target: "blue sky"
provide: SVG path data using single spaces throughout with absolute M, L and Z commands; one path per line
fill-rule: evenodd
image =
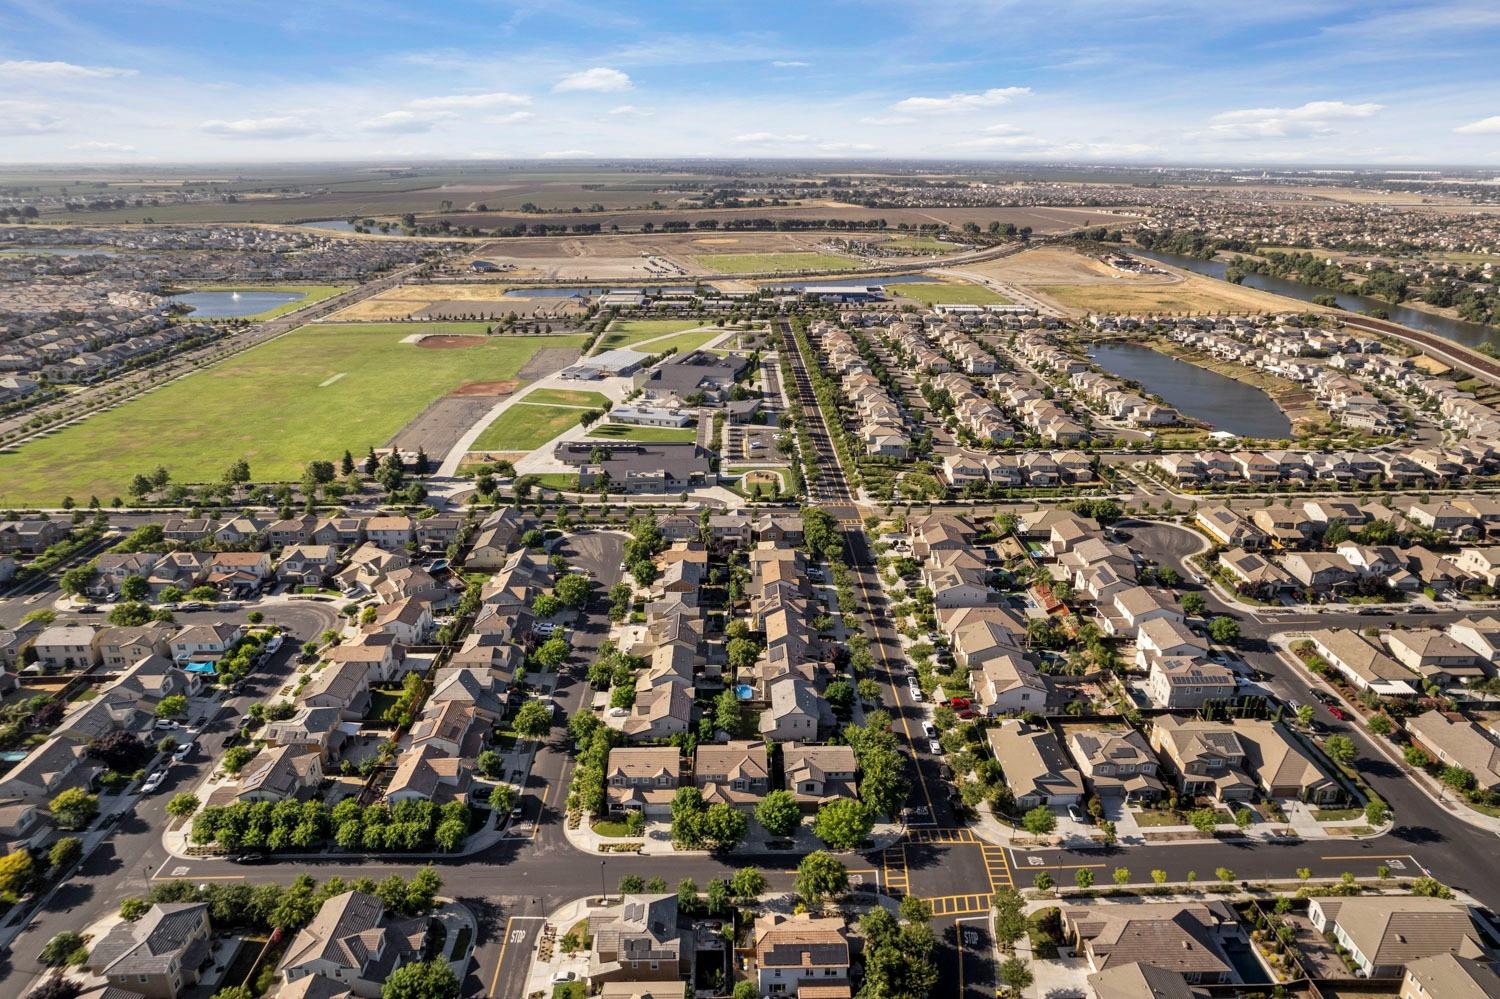
M 1168 163 L 1500 164 L 1500 2 L 1384 0 L 841 0 L 614 3 L 575 0 L 401 3 L 384 0 L 172 0 L 109 2 L 0 0 L 0 161 L 221 161 L 542 157 L 881 157 Z

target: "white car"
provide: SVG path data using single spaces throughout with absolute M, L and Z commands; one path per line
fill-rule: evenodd
M 930 722 L 924 722 L 922 726 L 924 735 L 930 739 L 936 738 L 937 733 L 935 726 Z
M 935 739 L 931 739 L 929 742 L 929 751 L 934 755 L 942 755 L 943 751 L 942 747 L 939 741 Z
M 153 793 L 161 787 L 167 773 L 163 770 L 152 773 L 146 778 L 141 787 L 141 792 L 145 794 Z
M 172 753 L 172 757 L 175 762 L 183 762 L 191 753 L 194 746 L 194 742 L 187 742 L 178 746 Z
M 274 654 L 282 645 L 284 640 L 282 635 L 278 634 L 271 637 L 266 646 L 267 651 Z
M 170 719 L 157 719 L 154 724 L 154 729 L 164 731 L 177 729 L 179 726 L 178 722 Z

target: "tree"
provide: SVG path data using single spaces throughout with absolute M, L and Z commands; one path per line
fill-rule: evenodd
M 581 609 L 587 604 L 589 598 L 591 586 L 589 579 L 583 575 L 575 574 L 569 574 L 558 579 L 554 586 L 554 594 L 561 603 L 570 608 Z
M 62 828 L 76 830 L 86 827 L 98 813 L 98 798 L 80 788 L 76 787 L 65 789 L 52 799 L 49 807 L 54 819 Z
M 50 939 L 40 952 L 40 959 L 44 964 L 54 967 L 81 962 L 88 957 L 85 942 L 80 933 L 70 930 L 60 932 Z
M 1129 869 L 1124 867 L 1116 867 L 1113 872 L 1113 879 L 1117 886 L 1123 887 L 1129 883 L 1131 879 L 1131 873 Z
M 1055 880 L 1052 875 L 1045 871 L 1041 871 L 1034 876 L 1033 883 L 1034 888 L 1040 892 L 1048 892 L 1055 886 Z
M 127 576 L 121 581 L 120 592 L 122 599 L 129 601 L 143 601 L 150 595 L 150 588 L 148 580 L 143 576 L 136 574 L 132 574 Z
M 730 882 L 730 888 L 735 897 L 742 901 L 749 901 L 757 898 L 766 890 L 767 884 L 765 876 L 755 867 L 744 867 L 736 870 Z
M 1213 618 L 1210 622 L 1208 627 L 1209 635 L 1213 640 L 1222 644 L 1233 645 L 1240 637 L 1240 627 L 1237 621 L 1229 617 L 1220 615 Z
M 76 980 L 65 978 L 60 974 L 56 974 L 26 994 L 28 999 L 74 999 L 82 992 L 82 987 Z M 244 999 L 253 999 L 247 995 Z
M 1000 968 L 1000 977 L 1012 994 L 1019 995 L 1033 983 L 1033 975 L 1025 961 L 1018 957 L 1012 956 L 1004 961 Z
M 1051 833 L 1056 827 L 1056 816 L 1047 806 L 1038 805 L 1025 813 L 1022 820 L 1023 828 L 1033 835 L 1041 836 Z
M 729 850 L 740 844 L 744 839 L 748 830 L 748 820 L 745 814 L 726 803 L 721 802 L 710 806 L 704 814 L 699 827 L 703 838 L 711 848 L 718 850 Z
M 431 960 L 406 964 L 397 968 L 388 975 L 382 988 L 381 999 L 458 999 L 461 985 L 447 962 L 442 960 Z
M 1356 746 L 1349 737 L 1341 734 L 1335 734 L 1328 737 L 1324 743 L 1324 751 L 1330 758 L 1340 765 L 1347 766 L 1352 763 L 1357 754 Z
M 696 882 L 690 877 L 684 877 L 679 881 L 677 889 L 678 907 L 683 913 L 692 913 L 698 908 L 699 892 Z
M 144 765 L 150 752 L 138 737 L 121 729 L 113 729 L 93 740 L 86 753 L 89 757 L 99 760 L 108 768 L 121 772 L 131 772 Z
M 467 837 L 467 824 L 461 819 L 454 818 L 442 821 L 435 829 L 433 835 L 434 841 L 439 848 L 448 852 L 453 852 L 459 849 Z
M 1393 729 L 1393 724 L 1389 716 L 1382 713 L 1371 716 L 1367 722 L 1367 726 L 1370 732 L 1378 736 L 1388 736 Z
M 127 897 L 120 902 L 119 914 L 122 919 L 128 922 L 133 922 L 140 919 L 149 911 L 151 904 L 146 899 L 137 897 Z
M 82 595 L 98 576 L 98 571 L 92 562 L 66 570 L 59 578 L 59 585 L 63 591 L 73 595 Z
M 996 942 L 1008 950 L 1026 933 L 1027 923 L 1025 911 L 1025 900 L 1015 888 L 1008 886 L 994 896 L 995 915 L 994 922 L 994 931 Z
M 1476 777 L 1472 772 L 1463 767 L 1455 765 L 1451 765 L 1444 768 L 1441 777 L 1442 783 L 1456 792 L 1467 792 L 1473 790 L 1477 785 Z
M 1186 592 L 1181 595 L 1180 600 L 1181 607 L 1186 614 L 1193 615 L 1201 615 L 1206 608 L 1206 601 L 1202 594 L 1195 592 Z
M 60 872 L 67 869 L 82 856 L 82 841 L 76 837 L 62 837 L 54 842 L 48 853 L 48 859 L 54 871 Z
M 1075 884 L 1080 889 L 1089 889 L 1094 883 L 1095 877 L 1092 869 L 1080 867 L 1075 872 Z
M 863 802 L 850 798 L 841 798 L 821 808 L 816 817 L 812 827 L 814 834 L 832 849 L 843 851 L 854 849 L 868 837 L 874 826 L 874 818 L 869 808 Z
M 732 995 L 732 999 L 758 999 L 759 995 L 759 991 L 755 981 L 751 979 L 741 979 L 735 983 Z
M 755 808 L 755 818 L 771 835 L 784 837 L 792 834 L 800 824 L 801 813 L 794 794 L 785 790 L 775 790 L 766 794 Z
M 811 907 L 818 907 L 827 899 L 842 893 L 848 888 L 848 876 L 845 866 L 830 854 L 820 850 L 807 854 L 799 864 L 794 882 L 794 888 L 798 896 Z
M 503 815 L 509 814 L 515 803 L 515 790 L 512 786 L 505 784 L 500 784 L 491 789 L 488 799 L 488 804 L 492 810 Z
M 753 666 L 760 654 L 760 648 L 756 642 L 745 638 L 738 638 L 729 640 L 726 646 L 726 652 L 729 664 L 737 670 L 744 670 Z
M 1218 823 L 1218 816 L 1214 809 L 1208 808 L 1202 808 L 1191 811 L 1188 816 L 1190 824 L 1198 831 L 1206 835 L 1213 833 Z
M 1305 704 L 1298 707 L 1296 711 L 1296 717 L 1299 724 L 1306 727 L 1313 719 L 1315 711 L 1312 705 Z
M 0 892 L 12 895 L 20 895 L 29 888 L 36 873 L 36 865 L 30 853 L 24 849 L 14 851 L 0 858 Z
M 188 700 L 186 696 L 181 694 L 173 694 L 165 697 L 158 703 L 155 712 L 157 718 L 166 719 L 180 718 L 186 715 L 188 708 Z
M 620 880 L 619 885 L 619 891 L 621 895 L 632 894 L 639 894 L 644 890 L 645 884 L 644 880 L 640 875 L 624 875 Z
M 1231 869 L 1221 866 L 1215 869 L 1215 875 L 1220 882 L 1227 884 L 1234 880 L 1234 873 Z
M 1374 826 L 1382 825 L 1392 812 L 1385 802 L 1372 799 L 1365 806 L 1365 821 Z
M 254 750 L 245 746 L 237 745 L 231 747 L 224 753 L 221 761 L 224 771 L 229 774 L 238 774 L 243 767 L 255 754 Z
M 224 987 L 214 994 L 213 999 L 255 999 L 255 996 L 249 988 L 243 985 Z
M 526 739 L 539 740 L 547 734 L 552 725 L 553 713 L 550 706 L 539 700 L 534 699 L 525 702 L 517 712 L 514 723 L 515 731 Z

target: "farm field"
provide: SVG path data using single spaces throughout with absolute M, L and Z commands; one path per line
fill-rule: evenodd
M 887 291 L 901 298 L 917 301 L 929 306 L 938 304 L 971 305 L 1010 304 L 1010 300 L 985 286 L 962 283 L 913 283 L 887 286 Z
M 598 351 L 634 346 L 643 341 L 696 328 L 702 325 L 699 320 L 635 320 L 614 322 L 600 340 Z
M 347 290 L 350 286 L 291 284 L 210 284 L 191 286 L 188 290 L 196 292 L 227 291 L 254 291 L 300 293 L 305 297 L 296 301 L 284 304 L 244 318 L 255 320 L 268 320 L 315 304 Z
M 789 252 L 785 253 L 701 254 L 695 258 L 697 263 L 709 273 L 742 274 L 765 273 L 782 273 L 806 271 L 831 271 L 854 270 L 864 266 L 860 261 L 832 254 L 812 252 Z
M 580 412 L 576 407 L 533 404 L 519 400 L 504 411 L 484 429 L 471 447 L 470 451 L 500 451 L 521 452 L 535 450 L 579 422 Z
M 1140 285 L 1123 284 L 1039 285 L 1031 289 L 1067 309 L 1088 312 L 1179 312 L 1252 311 L 1321 311 L 1320 307 L 1201 276 L 1194 275 L 1170 284 Z
M 96 495 L 104 502 L 124 493 L 133 474 L 162 465 L 180 482 L 217 481 L 229 465 L 241 457 L 249 463 L 254 481 L 295 480 L 310 459 L 335 459 L 346 449 L 358 455 L 387 441 L 430 403 L 468 381 L 513 379 L 540 348 L 579 347 L 582 336 L 491 338 L 460 349 L 429 349 L 401 341 L 414 333 L 483 334 L 483 324 L 432 324 L 304 326 L 291 333 L 6 454 L 0 454 L 0 504 L 56 503 L 69 494 L 82 503 Z
M 551 389 L 535 389 L 524 397 L 525 402 L 535 404 L 597 408 L 606 406 L 609 402 L 608 398 L 601 393 L 579 390 Z
M 603 424 L 592 427 L 586 435 L 591 438 L 600 438 L 651 443 L 672 442 L 691 442 L 697 439 L 697 429 L 692 427 L 679 428 L 665 427 L 635 426 L 620 424 Z

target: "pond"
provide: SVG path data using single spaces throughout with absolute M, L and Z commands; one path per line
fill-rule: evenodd
M 1313 302 L 1316 297 L 1332 296 L 1339 308 L 1356 313 L 1367 313 L 1381 309 L 1391 322 L 1446 338 L 1472 348 L 1485 344 L 1500 346 L 1500 328 L 1454 319 L 1363 295 L 1337 292 L 1287 279 L 1254 273 L 1245 275 L 1241 285 L 1306 302 Z M 1163 262 L 1201 275 L 1224 279 L 1229 263 L 1219 260 L 1205 260 L 1177 254 L 1144 250 L 1131 247 L 1131 254 Z
M 1089 344 L 1088 351 L 1095 363 L 1115 375 L 1138 383 L 1187 416 L 1210 425 L 1212 429 L 1254 438 L 1277 439 L 1290 436 L 1291 426 L 1286 416 L 1266 393 L 1257 388 L 1137 344 L 1127 343 Z
M 169 296 L 172 302 L 192 307 L 192 315 L 196 318 L 242 318 L 257 315 L 283 305 L 299 301 L 305 297 L 305 293 L 295 292 L 247 290 L 237 290 L 192 292 Z
M 298 223 L 304 227 L 343 232 L 355 232 L 355 225 L 347 220 L 339 219 L 331 219 L 329 220 L 318 220 Z

